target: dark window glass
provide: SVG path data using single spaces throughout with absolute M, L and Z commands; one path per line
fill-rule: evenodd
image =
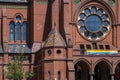
M 61 80 L 61 74 L 59 70 L 58 73 L 58 80 Z
M 87 38 L 90 34 L 90 32 L 89 31 L 85 31 L 85 33 L 84 33 Z
M 93 47 L 93 49 L 97 49 L 97 44 L 96 43 L 92 43 Z
M 81 49 L 80 51 L 80 55 L 81 53 L 83 55 L 85 52 L 85 50 Z
M 84 45 L 81 44 L 80 47 L 80 54 L 84 54 L 84 52 L 85 48 Z
M 84 45 L 80 45 L 80 49 L 85 49 Z
M 26 40 L 27 34 L 27 23 L 25 21 L 23 24 L 23 40 Z
M 94 33 L 92 33 L 91 37 L 93 38 L 97 38 L 97 35 Z
M 51 55 L 52 53 L 52 51 L 50 50 L 48 50 L 48 54 Z
M 14 40 L 14 26 L 15 26 L 13 21 L 11 21 L 10 24 L 10 40 Z
M 76 64 L 74 68 L 75 68 L 75 80 L 83 80 L 81 79 L 82 77 L 82 73 L 81 68 L 80 70 L 78 64 Z
M 51 75 L 49 70 L 48 73 L 48 80 L 51 80 Z
M 97 33 L 98 37 L 100 37 L 104 34 L 101 32 L 99 32 Z
M 57 50 L 57 54 L 61 54 L 61 50 Z
M 104 49 L 103 45 L 99 45 L 99 47 L 100 49 Z
M 94 80 L 101 80 L 101 71 L 99 67 L 97 66 L 96 65 L 95 69 L 94 73 L 95 71 L 95 75 Z
M 105 45 L 106 49 L 110 49 L 110 46 L 109 45 Z
M 87 49 L 91 49 L 91 46 L 90 45 L 86 45 Z
M 20 35 L 21 31 L 20 33 L 20 27 L 21 25 L 18 21 L 16 24 L 16 39 L 19 40 L 20 40 Z

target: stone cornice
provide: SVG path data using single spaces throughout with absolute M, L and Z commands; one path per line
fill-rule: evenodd
M 0 8 L 12 8 L 17 9 L 15 8 L 20 9 L 27 9 L 28 7 L 29 6 L 24 6 L 12 5 L 0 5 Z

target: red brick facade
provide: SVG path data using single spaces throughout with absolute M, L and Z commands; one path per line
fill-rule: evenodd
M 120 34 L 119 30 L 120 26 L 120 0 L 28 0 L 30 1 L 24 0 L 20 0 L 17 2 L 13 0 L 9 1 L 9 0 L 3 1 L 4 2 L 0 1 L 0 38 L 1 47 L 0 51 L 0 80 L 6 80 L 4 72 L 8 63 L 12 60 L 12 56 L 19 53 L 24 52 L 26 60 L 24 62 L 24 67 L 25 71 L 27 70 L 31 70 L 34 72 L 34 76 L 29 80 L 120 80 L 120 57 L 119 53 L 120 45 Z M 99 55 L 95 54 L 89 55 L 86 51 L 89 50 L 102 50 L 106 51 L 115 50 L 119 52 L 116 54 L 105 54 Z M 18 22 L 21 23 L 20 34 L 20 40 L 17 39 L 17 26 L 16 22 L 17 22 L 17 16 L 19 16 L 22 18 Z M 11 40 L 10 22 L 12 21 L 15 23 L 14 28 L 14 40 Z M 23 37 L 24 30 L 22 27 L 24 22 L 27 22 L 27 36 L 25 41 Z M 94 26 L 101 27 L 95 31 L 91 31 L 95 29 L 90 28 L 91 25 Z M 93 19 L 94 22 L 90 21 L 89 18 L 93 16 L 99 19 Z M 85 12 L 86 9 L 88 9 L 88 13 Z M 87 19 L 88 23 L 92 22 L 92 24 L 87 24 Z M 101 13 L 97 12 L 101 9 Z M 99 20 L 100 24 L 96 22 Z M 82 21 L 82 23 L 79 22 Z

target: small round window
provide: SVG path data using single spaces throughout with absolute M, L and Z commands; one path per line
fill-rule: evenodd
M 53 53 L 51 52 L 53 51 L 49 50 L 46 52 L 50 55 Z
M 57 54 L 61 54 L 61 50 L 57 50 Z
M 108 33 L 110 29 L 110 19 L 107 13 L 101 8 L 94 6 L 89 6 L 91 7 L 84 8 L 79 15 L 78 20 L 78 28 L 80 32 L 83 37 L 88 39 L 89 40 L 97 40 L 95 41 L 100 40 L 105 37 Z

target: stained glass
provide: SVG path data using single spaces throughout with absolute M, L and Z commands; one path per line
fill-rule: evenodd
M 96 12 L 96 8 L 94 7 L 92 7 L 91 12 L 95 13 Z
M 81 20 L 78 22 L 80 26 L 81 26 L 85 23 Z
M 21 20 L 21 18 L 22 17 L 18 16 L 16 18 L 17 21 Z
M 21 31 L 20 33 L 20 27 L 21 25 L 18 21 L 16 24 L 16 39 L 19 40 L 20 40 L 20 35 Z
M 86 20 L 85 22 L 86 26 L 86 27 L 89 31 L 94 32 L 98 31 L 101 27 L 102 23 L 100 18 L 98 16 L 94 15 L 90 15 Z
M 27 34 L 27 23 L 25 21 L 23 24 L 23 40 L 26 40 Z
M 102 14 L 102 19 L 106 19 L 107 17 L 107 15 L 105 13 L 103 16 Z
M 107 22 L 106 20 L 103 24 L 105 24 L 103 25 L 107 27 L 109 24 L 108 20 Z
M 13 21 L 11 21 L 10 24 L 10 40 L 14 40 L 14 26 L 15 26 Z
M 80 30 L 82 33 L 86 30 L 85 29 L 84 27 L 81 27 Z
M 101 10 L 100 8 L 97 12 L 97 14 L 101 15 L 103 12 L 102 8 Z
M 110 28 L 109 29 L 110 25 L 110 20 L 108 14 L 104 11 L 102 10 L 104 9 L 94 6 L 89 7 L 85 8 L 83 11 L 82 10 L 78 19 L 78 24 L 79 26 L 78 27 L 80 31 L 82 34 L 82 36 L 90 40 L 99 40 L 106 36 Z
M 90 12 L 91 11 L 87 8 L 86 10 L 85 8 L 85 14 L 89 14 Z
M 85 16 L 85 14 L 83 12 L 81 15 L 80 13 L 80 17 L 82 20 Z

